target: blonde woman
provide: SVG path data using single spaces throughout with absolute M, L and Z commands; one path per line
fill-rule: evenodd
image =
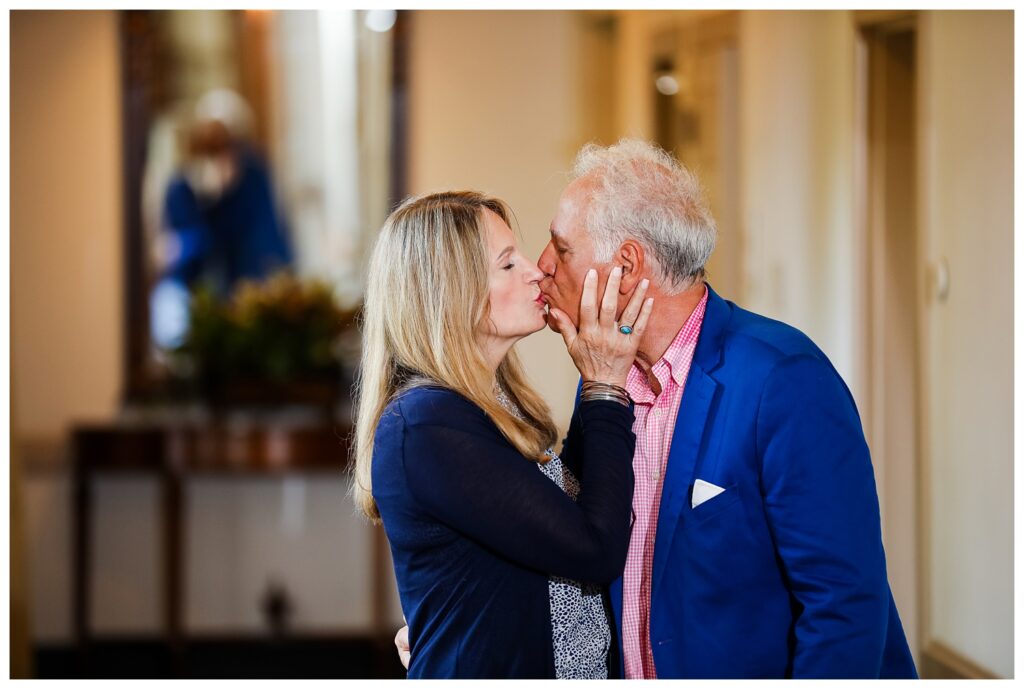
M 562 331 L 584 383 L 560 458 L 552 449 L 557 434 L 546 403 L 528 385 L 513 348 L 516 341 L 545 327 L 545 307 L 538 284 L 544 274 L 517 249 L 504 202 L 473 192 L 451 192 L 410 199 L 393 212 L 382 228 L 370 262 L 363 325 L 364 350 L 358 399 L 353 490 L 358 507 L 373 520 L 382 521 L 390 544 L 411 650 L 409 677 L 608 677 L 610 663 L 618 664 L 603 586 L 622 574 L 628 546 L 632 498 L 633 412 L 623 386 L 651 309 L 645 284 L 637 288 L 618 322 L 613 318 L 620 276 L 613 274 L 598 306 L 596 271 L 589 274 L 582 293 L 580 331 L 568 326 Z

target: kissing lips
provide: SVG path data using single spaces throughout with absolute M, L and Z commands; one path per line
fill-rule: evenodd
M 548 301 L 546 296 L 542 292 L 534 299 L 535 303 L 547 313 L 548 311 Z

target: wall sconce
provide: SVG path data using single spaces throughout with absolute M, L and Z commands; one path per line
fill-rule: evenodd
M 679 92 L 679 84 L 675 74 L 673 64 L 667 60 L 661 60 L 656 64 L 654 72 L 655 82 L 655 86 L 658 92 L 666 96 L 672 96 Z

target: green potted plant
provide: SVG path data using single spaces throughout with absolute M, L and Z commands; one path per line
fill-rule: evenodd
M 245 405 L 307 404 L 328 407 L 337 402 L 342 388 L 351 384 L 350 372 L 355 362 L 345 360 L 353 358 L 352 341 L 358 339 L 354 323 L 356 311 L 340 308 L 329 284 L 318 280 L 300 280 L 287 273 L 280 273 L 264 282 L 241 282 L 227 301 L 218 300 L 209 290 L 200 288 L 193 295 L 188 333 L 175 354 L 186 359 L 193 380 L 207 400 L 218 406 Z

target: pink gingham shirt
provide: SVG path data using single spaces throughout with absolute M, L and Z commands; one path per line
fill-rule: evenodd
M 626 679 L 656 678 L 653 654 L 650 645 L 650 604 L 655 536 L 664 477 L 677 415 L 703 321 L 708 294 L 706 286 L 704 296 L 658 362 L 651 369 L 661 386 L 661 393 L 655 396 L 643 371 L 635 364 L 627 376 L 626 389 L 634 401 L 636 448 L 633 462 L 635 481 L 633 508 L 635 516 L 623 579 L 622 636 Z

